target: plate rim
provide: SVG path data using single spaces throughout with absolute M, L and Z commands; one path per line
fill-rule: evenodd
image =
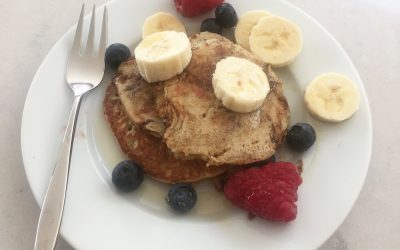
M 367 165 L 361 178 L 362 180 L 356 191 L 357 195 L 352 201 L 343 218 L 337 221 L 335 228 L 332 232 L 330 232 L 328 237 L 320 240 L 320 242 L 317 247 L 321 246 L 336 232 L 346 219 L 356 203 L 365 184 L 365 181 L 369 170 L 373 143 L 373 128 L 372 117 L 369 100 L 365 88 L 364 82 L 350 57 L 342 46 L 328 30 L 312 16 L 307 13 L 296 5 L 286 0 L 277 0 L 289 6 L 309 19 L 322 31 L 326 34 L 335 45 L 342 53 L 350 64 L 352 72 L 353 70 L 357 78 L 356 80 L 361 83 L 359 89 L 363 98 L 365 98 L 366 106 L 365 105 L 368 121 L 367 119 L 368 133 L 368 152 L 364 152 Z M 27 125 L 26 121 L 27 105 L 29 100 L 32 99 L 32 89 L 35 87 L 33 83 L 34 83 L 45 65 L 49 57 L 58 46 L 75 28 L 77 24 L 74 24 L 64 32 L 62 36 L 54 43 L 38 67 L 33 78 L 32 79 L 24 101 L 20 130 L 20 141 L 22 157 L 25 175 L 34 198 L 40 209 L 42 205 L 38 196 L 33 191 L 33 186 L 35 186 L 32 179 L 28 177 L 27 166 L 29 162 L 25 148 L 24 137 L 24 133 Z M 115 4 L 119 0 L 112 0 L 96 7 L 96 11 L 97 11 L 105 6 L 109 7 L 110 5 Z M 73 240 L 66 236 L 60 232 L 62 236 L 74 249 L 78 249 Z M 85 15 L 86 19 L 91 14 L 89 13 Z

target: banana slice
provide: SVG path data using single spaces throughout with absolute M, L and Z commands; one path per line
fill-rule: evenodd
M 255 11 L 250 11 L 245 13 L 241 16 L 240 17 L 235 29 L 234 35 L 235 37 L 236 43 L 240 45 L 244 48 L 248 50 L 250 50 L 249 39 L 251 32 L 252 28 L 258 23 L 258 21 L 264 17 L 271 16 L 269 12 L 261 10 L 253 10 Z
M 260 57 L 264 61 L 276 67 L 281 67 L 290 64 L 301 51 L 303 42 L 301 32 L 297 25 L 281 17 L 275 16 L 263 17 L 252 29 L 249 41 L 251 51 Z
M 216 97 L 220 100 L 225 107 L 233 111 L 244 113 L 253 111 L 259 108 L 263 103 L 270 89 L 269 83 L 266 75 L 261 67 L 245 59 L 234 57 L 228 57 L 216 63 L 216 69 L 212 79 L 212 83 Z
M 176 17 L 169 13 L 163 12 L 158 12 L 148 17 L 145 21 L 142 28 L 142 37 L 144 38 L 154 33 L 164 31 L 169 31 L 186 32 L 185 26 L 184 26 L 182 22 L 177 19 Z
M 182 32 L 170 31 L 164 31 L 162 32 L 158 32 L 144 38 L 140 44 L 136 47 L 134 52 L 139 71 L 142 77 L 149 82 L 155 82 L 169 79 L 181 73 L 186 68 L 190 61 L 192 55 L 190 42 L 186 34 Z
M 358 110 L 360 101 L 360 95 L 357 86 L 347 77 L 343 75 L 335 73 L 327 73 L 319 76 L 312 81 L 306 88 L 304 99 L 307 107 L 311 114 L 323 121 L 334 122 L 340 122 L 349 118 Z

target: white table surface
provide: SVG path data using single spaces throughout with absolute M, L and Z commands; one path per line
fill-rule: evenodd
M 362 191 L 354 207 L 344 222 L 335 233 L 320 249 L 324 250 L 335 249 L 365 250 L 370 249 L 400 249 L 400 153 L 397 149 L 400 142 L 400 116 L 397 110 L 400 105 L 400 98 L 396 96 L 400 91 L 400 2 L 396 0 L 338 0 L 334 1 L 318 0 L 290 0 L 325 26 L 342 45 L 353 61 L 363 80 L 369 98 L 373 121 L 373 148 L 369 172 Z M 0 249 L 33 249 L 36 225 L 39 214 L 39 209 L 32 196 L 24 171 L 20 147 L 20 125 L 24 101 L 31 81 L 38 67 L 54 43 L 59 39 L 61 35 L 77 21 L 77 17 L 82 2 L 78 0 L 63 1 L 59 0 L 0 0 L 0 138 Z M 60 239 L 57 249 L 70 250 L 69 245 Z M 90 0 L 85 2 L 90 6 L 94 1 L 98 6 L 108 0 Z

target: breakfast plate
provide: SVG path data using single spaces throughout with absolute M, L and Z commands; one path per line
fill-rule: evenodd
M 362 187 L 368 169 L 372 139 L 372 128 L 369 107 L 363 84 L 353 64 L 342 48 L 328 32 L 312 18 L 294 6 L 282 0 L 252 1 L 229 0 L 239 15 L 250 10 L 263 9 L 291 20 L 300 27 L 304 40 L 303 50 L 294 63 L 276 71 L 284 81 L 284 89 L 291 111 L 290 123 L 305 122 L 312 124 L 317 132 L 317 143 L 303 155 L 292 154 L 283 146 L 278 153 L 278 160 L 303 161 L 303 182 L 299 189 L 298 212 L 296 220 L 286 224 L 274 223 L 260 219 L 249 220 L 244 212 L 232 206 L 221 193 L 217 192 L 209 180 L 195 184 L 198 200 L 194 209 L 187 215 L 177 215 L 170 210 L 164 200 L 169 186 L 146 178 L 141 187 L 133 193 L 125 194 L 116 191 L 111 181 L 111 172 L 114 166 L 126 157 L 120 150 L 103 114 L 103 96 L 114 72 L 107 72 L 102 84 L 91 93 L 84 97 L 78 121 L 63 219 L 60 233 L 76 249 L 213 249 L 316 249 L 337 229 L 351 209 Z M 39 68 L 32 82 L 24 107 L 21 132 L 21 142 L 25 171 L 36 201 L 41 205 L 53 169 L 66 124 L 73 96 L 65 81 L 65 70 L 75 28 L 71 28 L 53 47 Z M 358 85 L 361 95 L 360 109 L 348 120 L 336 124 L 320 122 L 309 115 L 303 102 L 304 87 L 315 77 L 326 72 L 338 72 L 346 75 Z M 156 0 L 146 2 L 123 0 L 117 0 L 107 4 L 109 11 L 109 44 L 117 42 L 128 45 L 132 51 L 141 39 L 141 27 L 147 16 L 159 11 L 171 12 L 182 20 L 190 33 L 198 32 L 200 23 L 207 15 L 189 19 L 181 17 L 174 8 L 172 1 Z M 95 14 L 100 18 L 101 10 Z

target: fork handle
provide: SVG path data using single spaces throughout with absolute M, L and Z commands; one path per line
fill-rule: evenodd
M 36 234 L 35 245 L 35 250 L 53 250 L 55 246 L 61 222 L 63 211 L 66 192 L 67 187 L 70 162 L 76 123 L 79 111 L 82 95 L 77 95 L 74 99 L 68 122 L 62 143 L 54 170 L 45 196 L 40 215 Z

